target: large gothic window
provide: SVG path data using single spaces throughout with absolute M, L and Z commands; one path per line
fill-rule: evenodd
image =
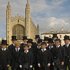
M 13 35 L 15 35 L 16 36 L 18 40 L 22 40 L 22 38 L 25 34 L 25 29 L 22 25 L 18 24 L 14 26 L 12 30 Z

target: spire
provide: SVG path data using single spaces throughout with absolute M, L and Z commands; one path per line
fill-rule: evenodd
M 10 5 L 10 2 L 8 0 L 8 5 Z
M 27 0 L 25 11 L 26 15 L 27 14 L 29 13 L 30 15 L 30 5 L 29 0 Z
M 10 2 L 8 0 L 7 8 L 10 9 L 11 7 Z
M 39 34 L 39 24 L 37 24 L 37 34 Z
M 9 1 L 8 0 L 7 9 L 5 10 L 9 11 L 10 14 L 11 12 L 11 6 Z
M 26 7 L 26 8 L 30 8 L 30 5 L 29 0 L 27 0 Z
M 30 23 L 31 25 L 30 20 L 31 15 L 30 10 L 30 5 L 29 0 L 27 0 L 25 11 L 25 31 L 26 29 L 25 34 L 26 36 L 30 37 Z
M 29 4 L 29 0 L 27 0 L 27 4 Z
M 37 29 L 39 32 L 39 24 L 37 24 Z
M 6 16 L 8 20 L 11 16 L 11 6 L 9 0 L 7 5 L 6 12 Z

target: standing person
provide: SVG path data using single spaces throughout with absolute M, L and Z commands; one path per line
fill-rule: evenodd
M 35 70 L 35 66 L 36 59 L 35 55 L 36 57 L 35 52 L 36 54 L 35 50 L 36 52 L 36 47 L 32 39 L 28 39 L 27 43 L 28 45 L 29 51 L 32 52 L 33 56 L 33 66 Z
M 54 52 L 55 54 L 54 50 L 55 46 L 54 48 L 54 43 L 52 38 L 48 38 L 48 48 L 47 48 L 51 53 L 52 57 L 51 62 L 50 70 L 54 70 L 53 60 L 54 56 Z
M 44 42 L 42 42 L 41 47 L 41 51 L 39 52 L 40 54 L 38 58 L 39 58 L 38 64 L 39 68 L 40 66 L 42 70 L 50 70 L 50 66 L 51 62 L 50 64 L 51 60 L 51 55 L 50 51 L 46 49 L 46 43 Z
M 66 56 L 65 59 L 65 70 L 67 70 L 67 65 L 69 70 L 70 70 L 70 37 L 65 35 L 64 38 L 65 45 L 63 46 L 65 49 Z
M 54 56 L 54 70 L 64 70 L 64 62 L 65 56 L 64 47 L 61 46 L 61 40 L 60 39 L 56 39 L 55 42 L 55 48 L 54 53 L 55 51 Z
M 41 70 L 41 66 L 40 68 L 39 63 L 41 63 L 40 60 L 39 56 L 40 56 L 41 47 L 42 39 L 39 39 L 37 43 L 38 44 L 37 47 L 37 55 L 36 53 L 37 57 L 37 61 L 36 66 L 37 64 L 37 70 Z
M 11 62 L 11 66 L 12 70 L 21 70 L 21 68 L 19 62 L 19 58 L 21 51 L 20 44 L 18 40 L 16 44 L 15 43 L 15 48 L 13 50 L 11 55 L 12 57 Z
M 37 46 L 36 56 L 35 61 L 36 59 L 36 64 L 37 70 L 41 70 L 41 67 L 38 66 L 39 57 L 38 59 L 39 55 L 39 50 L 40 52 L 41 48 L 42 39 L 38 39 Z
M 25 46 L 24 44 L 23 50 L 20 56 L 20 65 L 22 68 L 22 70 L 32 70 L 33 68 L 33 55 L 31 51 L 29 51 L 29 48 L 27 44 Z
M 8 46 L 7 41 L 8 40 L 2 40 L 0 52 L 0 70 L 8 70 L 8 69 L 10 66 L 10 60 L 11 54 L 10 56 L 9 51 L 7 47 Z
M 33 65 L 35 70 L 38 70 L 37 61 L 37 46 L 39 39 L 40 41 L 40 36 L 39 35 L 35 35 L 35 43 L 34 41 L 32 46 L 33 50 L 34 60 Z
M 34 56 L 34 66 L 35 70 L 38 70 L 38 66 L 37 61 L 38 61 L 37 57 L 38 51 L 40 46 L 38 45 L 41 45 L 42 41 L 42 39 L 38 39 L 36 48 L 33 44 Z

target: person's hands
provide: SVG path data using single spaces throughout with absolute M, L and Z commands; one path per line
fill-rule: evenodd
M 50 63 L 48 63 L 48 67 L 50 67 Z
M 38 67 L 41 67 L 40 63 L 38 63 Z

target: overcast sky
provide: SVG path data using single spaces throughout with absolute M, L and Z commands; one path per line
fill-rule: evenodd
M 58 31 L 62 30 L 61 29 L 63 25 L 65 31 L 70 31 L 70 0 L 30 0 L 31 13 L 32 19 L 35 24 L 39 24 L 40 28 L 40 33 L 47 32 L 47 31 L 51 31 L 52 27 L 55 32 L 57 30 Z M 6 20 L 5 16 L 6 18 L 5 12 L 6 14 L 6 6 L 8 2 L 9 1 L 10 1 L 12 11 L 12 15 L 14 16 L 18 15 L 17 14 L 21 16 L 25 16 L 25 10 L 26 0 L 4 0 L 0 0 L 0 37 L 5 37 L 6 35 Z

